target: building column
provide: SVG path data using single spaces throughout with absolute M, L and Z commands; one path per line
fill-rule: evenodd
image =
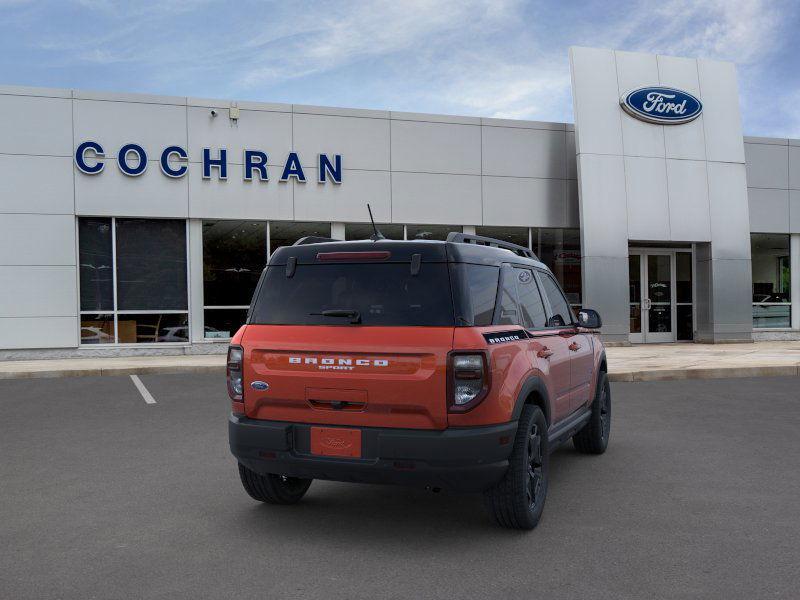
M 790 240 L 790 270 L 791 292 L 791 327 L 794 329 L 800 329 L 800 234 L 792 234 Z
M 203 263 L 202 219 L 189 219 L 188 224 L 188 273 L 190 339 L 192 343 L 204 341 L 204 320 Z
M 345 227 L 344 223 L 336 222 L 331 222 L 331 238 L 338 240 L 345 240 Z

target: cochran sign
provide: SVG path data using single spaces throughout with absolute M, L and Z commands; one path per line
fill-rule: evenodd
M 96 141 L 85 141 L 77 146 L 74 156 L 75 165 L 83 173 L 90 175 L 98 175 L 104 170 L 106 157 L 104 147 Z M 116 163 L 122 173 L 131 177 L 141 176 L 148 168 L 148 155 L 141 145 L 129 142 L 118 149 Z M 185 176 L 188 170 L 188 154 L 185 148 L 174 144 L 163 149 L 158 158 L 162 173 L 171 178 L 180 178 Z M 227 180 L 229 163 L 228 152 L 225 148 L 215 149 L 203 148 L 201 164 L 203 179 L 211 179 L 213 172 L 219 180 Z M 244 149 L 242 158 L 243 180 L 250 181 L 257 179 L 264 182 L 269 180 L 267 153 L 260 150 Z M 342 156 L 338 154 L 319 154 L 315 166 L 317 170 L 317 179 L 319 183 L 331 182 L 337 184 L 342 183 Z M 297 152 L 289 152 L 283 164 L 279 181 L 286 182 L 293 178 L 302 183 L 306 182 L 305 172 Z
M 667 87 L 644 87 L 629 92 L 620 98 L 620 104 L 625 111 L 632 116 L 643 121 L 660 124 L 680 124 L 690 122 L 699 116 L 702 111 L 702 103 L 698 98 L 684 91 Z

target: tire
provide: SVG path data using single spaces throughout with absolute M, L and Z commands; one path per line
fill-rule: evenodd
M 608 377 L 605 372 L 601 372 L 594 400 L 592 404 L 590 419 L 583 429 L 573 436 L 574 447 L 581 453 L 598 455 L 605 452 L 609 442 L 611 419 L 611 395 Z
M 311 484 L 312 480 L 289 477 L 273 474 L 261 475 L 251 470 L 239 463 L 238 467 L 241 481 L 246 492 L 255 500 L 270 504 L 284 505 L 295 504 L 305 495 Z
M 532 405 L 526 405 L 521 414 L 512 452 L 509 461 L 509 467 L 504 477 L 498 484 L 484 492 L 484 501 L 490 516 L 495 523 L 506 528 L 529 530 L 535 528 L 541 517 L 546 498 L 549 476 L 549 455 L 547 422 L 540 408 Z

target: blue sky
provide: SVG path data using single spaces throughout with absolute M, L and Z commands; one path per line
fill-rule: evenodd
M 0 83 L 281 102 L 560 121 L 573 120 L 567 50 L 570 44 L 732 60 L 738 64 L 745 134 L 800 137 L 800 3 L 795 0 L 707 0 L 588 1 L 444 0 L 297 1 L 143 0 L 128 3 L 103 0 L 52 1 L 0 0 Z

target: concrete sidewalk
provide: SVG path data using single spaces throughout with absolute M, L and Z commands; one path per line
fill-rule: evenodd
M 610 380 L 615 381 L 644 381 L 773 376 L 800 376 L 800 342 L 758 342 L 751 344 L 705 345 L 701 344 L 665 344 L 607 348 Z M 190 373 L 207 372 L 225 374 L 225 355 L 192 355 L 188 356 L 165 356 L 61 359 L 0 362 L 0 379 L 36 378 L 167 373 Z

